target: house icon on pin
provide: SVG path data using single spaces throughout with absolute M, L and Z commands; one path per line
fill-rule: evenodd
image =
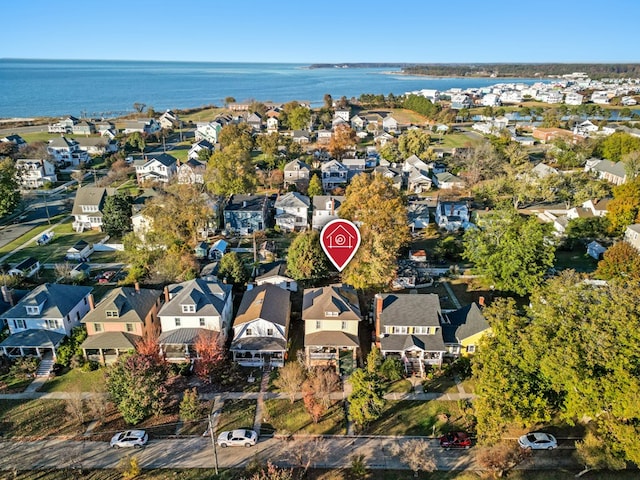
M 342 225 L 338 225 L 335 229 L 325 235 L 327 240 L 328 240 L 327 245 L 329 249 L 338 248 L 342 248 L 351 249 L 355 247 L 356 237 L 352 234 Z

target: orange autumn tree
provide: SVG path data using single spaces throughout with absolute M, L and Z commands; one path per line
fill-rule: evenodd
M 194 370 L 196 375 L 203 381 L 207 383 L 211 383 L 213 374 L 220 365 L 224 359 L 225 355 L 224 349 L 220 343 L 219 333 L 211 330 L 201 330 L 195 339 L 194 343 L 194 347 L 197 357 Z

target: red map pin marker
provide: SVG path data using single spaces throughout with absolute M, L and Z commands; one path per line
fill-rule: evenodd
M 337 269 L 341 272 L 353 257 L 360 246 L 361 238 L 359 230 L 352 222 L 342 219 L 335 219 L 326 224 L 322 230 L 320 236 L 321 245 L 326 255 Z

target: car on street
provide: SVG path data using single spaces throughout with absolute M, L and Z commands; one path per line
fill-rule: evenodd
M 542 432 L 532 432 L 522 436 L 518 440 L 519 445 L 524 449 L 537 450 L 549 450 L 557 448 L 558 444 L 556 438 L 550 434 Z
M 144 446 L 148 441 L 148 434 L 143 430 L 129 430 L 127 431 L 119 432 L 113 436 L 110 442 L 110 447 L 115 448 L 122 448 L 131 447 L 140 448 Z
M 224 448 L 230 446 L 240 446 L 251 447 L 257 443 L 258 436 L 255 431 L 247 429 L 237 429 L 232 431 L 224 431 L 218 436 L 217 443 L 220 446 Z
M 471 447 L 472 441 L 468 433 L 462 432 L 449 432 L 442 436 L 439 440 L 441 447 L 446 449 L 457 448 L 462 448 L 467 449 Z

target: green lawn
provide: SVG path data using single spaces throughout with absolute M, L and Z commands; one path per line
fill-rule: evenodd
M 193 122 L 204 122 L 213 120 L 218 115 L 229 111 L 228 109 L 220 108 L 205 108 L 194 113 L 184 114 L 180 114 L 180 118 L 184 123 Z
M 241 428 L 252 428 L 254 423 L 257 403 L 255 400 L 227 400 L 225 402 L 218 422 L 217 429 L 218 434 L 221 432 Z
M 580 249 L 571 251 L 557 250 L 555 256 L 555 267 L 557 270 L 572 269 L 581 272 L 585 272 L 589 273 L 595 271 L 598 261 L 587 255 L 586 249 Z
M 45 392 L 105 392 L 104 368 L 89 372 L 85 372 L 80 369 L 72 369 L 61 375 L 48 380 L 39 390 Z
M 20 246 L 29 241 L 35 241 L 40 234 L 47 230 L 51 228 L 54 223 L 63 219 L 65 217 L 61 215 L 61 216 L 52 217 L 51 219 L 52 225 L 44 224 L 33 228 L 26 233 L 9 243 L 0 248 L 0 256 L 4 256 L 16 248 Z
M 327 434 L 337 434 L 342 435 L 346 434 L 346 425 L 344 411 L 340 402 L 334 402 L 316 425 L 305 408 L 302 400 L 296 400 L 292 406 L 289 400 L 277 399 L 273 399 L 265 401 L 265 411 L 266 422 L 263 423 L 263 431 L 274 431 L 278 434 L 287 434 L 302 433 L 314 435 Z
M 455 382 L 452 377 L 444 375 L 439 377 L 432 380 L 427 380 L 423 382 L 423 388 L 425 392 L 432 392 L 445 393 L 449 392 L 454 393 L 458 393 L 458 391 Z
M 9 393 L 19 393 L 24 391 L 24 389 L 34 380 L 31 378 L 27 378 L 23 375 L 17 376 L 12 375 L 8 373 L 0 376 L 0 393 L 4 394 Z
M 435 434 L 436 436 L 446 431 L 465 429 L 465 425 L 457 402 L 449 401 L 387 401 L 380 418 L 369 425 L 363 433 L 374 435 L 414 435 L 427 436 Z M 444 415 L 448 413 L 448 421 Z
M 173 149 L 167 152 L 167 153 L 176 158 L 181 162 L 186 162 L 188 157 L 189 150 L 191 146 L 191 142 L 183 142 L 177 144 Z
M 435 147 L 446 148 L 455 148 L 464 147 L 469 145 L 475 143 L 470 137 L 464 134 L 460 133 L 454 133 L 450 134 L 444 135 L 442 137 L 439 135 L 433 135 L 432 140 L 431 146 Z
M 391 383 L 386 390 L 386 393 L 410 393 L 413 388 L 410 381 L 406 379 L 404 379 Z
M 0 424 L 4 437 L 30 437 L 41 438 L 49 436 L 74 436 L 82 433 L 83 427 L 74 422 L 66 412 L 66 402 L 62 400 L 0 400 Z
M 103 232 L 93 231 L 88 231 L 81 233 L 73 232 L 71 216 L 66 221 L 61 224 L 51 227 L 47 225 L 45 228 L 38 227 L 30 232 L 27 236 L 23 236 L 19 244 L 25 243 L 29 238 L 33 239 L 26 248 L 20 250 L 11 256 L 11 262 L 18 262 L 28 257 L 33 257 L 38 259 L 42 263 L 59 263 L 64 261 L 67 250 L 80 240 L 84 240 L 88 243 L 95 243 L 103 239 L 107 235 Z M 36 240 L 39 234 L 34 234 L 34 230 L 45 231 L 47 227 L 52 229 L 55 233 L 54 239 L 48 244 L 44 246 L 37 245 Z

